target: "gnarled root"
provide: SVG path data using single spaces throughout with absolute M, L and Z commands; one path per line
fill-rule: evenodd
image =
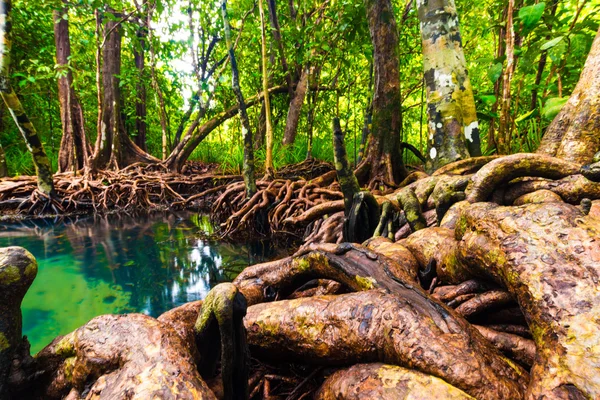
M 497 159 L 489 163 L 483 167 L 471 178 L 471 182 L 467 191 L 467 201 L 473 203 L 486 201 L 488 198 L 501 183 L 506 183 L 513 179 L 524 176 L 531 176 L 555 179 L 563 178 L 570 175 L 577 174 L 579 170 L 579 165 L 541 154 L 519 153 Z
M 37 389 L 41 398 L 62 398 L 69 393 L 73 398 L 102 399 L 126 398 L 131 399 L 166 398 L 191 399 L 216 399 L 212 392 L 200 377 L 192 358 L 180 336 L 169 326 L 150 317 L 138 314 L 106 315 L 95 318 L 82 327 L 67 335 L 56 339 L 36 356 L 40 370 L 46 373 L 44 380 Z
M 444 315 L 449 324 L 441 326 L 419 307 L 414 307 L 412 300 L 393 294 L 387 294 L 380 291 L 368 291 L 358 293 L 291 300 L 256 305 L 249 307 L 245 322 L 250 346 L 259 354 L 269 357 L 290 358 L 312 363 L 341 364 L 378 361 L 407 367 L 436 376 L 479 399 L 521 399 L 528 380 L 527 373 L 504 358 L 494 349 L 468 324 L 444 310 L 442 306 L 428 300 L 430 305 Z
M 464 211 L 457 228 L 457 236 L 462 238 L 459 244 L 460 257 L 472 270 L 492 278 L 506 287 L 517 300 L 529 324 L 537 349 L 537 356 L 532 371 L 532 378 L 528 392 L 529 398 L 600 398 L 600 347 L 596 346 L 600 339 L 600 332 L 597 322 L 600 318 L 600 241 L 599 220 L 583 213 L 579 207 L 557 202 L 550 207 L 544 203 L 513 207 L 498 207 L 488 203 L 473 205 Z
M 533 341 L 514 334 L 504 332 L 500 332 L 484 326 L 475 325 L 475 327 L 483 336 L 508 357 L 517 361 L 529 369 L 533 364 L 536 353 L 536 348 Z
M 23 346 L 28 347 L 22 336 L 22 316 L 20 306 L 25 295 L 37 274 L 37 262 L 30 252 L 21 247 L 0 248 L 0 397 L 5 398 L 9 396 L 8 380 L 12 365 L 21 357 L 20 350 Z
M 439 378 L 416 371 L 396 366 L 378 363 L 358 364 L 346 369 L 340 370 L 332 374 L 323 384 L 316 395 L 316 400 L 354 400 L 369 399 L 392 400 L 403 399 L 426 400 L 434 399 L 443 400 L 468 400 L 475 399 Z
M 221 361 L 221 377 L 223 388 L 223 399 L 227 400 L 247 398 L 248 394 L 247 380 L 249 375 L 248 368 L 249 355 L 246 343 L 246 334 L 242 320 L 246 314 L 247 304 L 244 297 L 232 283 L 222 283 L 213 288 L 208 294 L 203 303 L 195 325 L 196 339 L 201 361 L 199 368 L 201 375 L 207 379 L 214 378 L 219 357 Z
M 417 284 L 416 271 L 411 266 L 401 265 L 386 257 L 373 252 L 362 246 L 344 243 L 340 245 L 326 244 L 308 246 L 291 257 L 280 260 L 248 267 L 238 275 L 234 282 L 251 305 L 268 301 L 284 299 L 291 293 L 308 281 L 319 278 L 330 279 L 339 282 L 347 289 L 356 291 L 377 288 L 385 289 L 391 292 L 402 292 L 409 296 L 414 298 L 417 304 L 422 303 L 424 295 L 408 284 Z

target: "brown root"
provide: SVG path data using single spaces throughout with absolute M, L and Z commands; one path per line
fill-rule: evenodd
M 459 244 L 460 258 L 474 270 L 495 280 L 506 288 L 517 300 L 529 324 L 538 352 L 532 371 L 532 378 L 528 391 L 530 398 L 568 398 L 573 395 L 577 398 L 600 398 L 600 363 L 600 350 L 595 344 L 599 342 L 597 321 L 599 317 L 600 292 L 598 284 L 600 273 L 600 233 L 597 219 L 584 214 L 579 207 L 561 203 L 553 203 L 551 207 L 543 203 L 514 207 L 499 207 L 486 203 L 473 205 L 464 211 L 457 228 L 457 236 L 462 238 Z
M 455 309 L 457 313 L 468 319 L 490 309 L 499 308 L 514 302 L 513 297 L 508 292 L 500 290 L 493 290 L 478 295 L 466 301 Z
M 56 339 L 35 357 L 45 379 L 37 388 L 42 398 L 62 398 L 68 394 L 79 397 L 86 392 L 89 398 L 107 399 L 120 398 L 142 399 L 151 398 L 216 399 L 212 392 L 200 377 L 193 360 L 180 337 L 171 327 L 152 318 L 141 314 L 130 314 L 126 315 L 106 315 L 95 318 L 79 329 L 65 336 Z
M 579 173 L 579 165 L 541 154 L 519 153 L 497 159 L 489 163 L 483 167 L 471 178 L 471 182 L 467 191 L 467 201 L 472 203 L 486 201 L 500 183 L 506 183 L 513 179 L 524 176 L 533 176 L 554 179 L 558 179 Z
M 331 375 L 323 384 L 315 398 L 319 400 L 336 400 L 340 399 L 349 400 L 372 399 L 388 400 L 405 399 L 425 400 L 430 399 L 461 400 L 474 399 L 462 391 L 450 385 L 443 380 L 420 372 L 396 366 L 377 363 L 372 364 L 358 364 L 346 369 L 340 370 Z
M 439 326 L 408 299 L 379 291 L 367 291 L 358 293 L 291 300 L 256 305 L 249 307 L 245 322 L 250 346 L 258 354 L 269 357 L 298 359 L 307 362 L 325 364 L 341 364 L 378 361 L 407 367 L 436 376 L 479 399 L 521 399 L 528 379 L 527 373 L 522 369 L 510 363 L 486 343 L 480 335 L 466 322 L 455 319 L 456 329 Z M 447 313 L 447 318 L 454 319 Z
M 532 366 L 535 359 L 536 352 L 536 348 L 533 341 L 514 334 L 496 331 L 487 327 L 475 325 L 478 331 L 499 350 L 508 357 L 515 360 L 528 368 Z

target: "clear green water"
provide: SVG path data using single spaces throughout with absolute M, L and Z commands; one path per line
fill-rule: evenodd
M 23 330 L 31 342 L 32 353 L 36 353 L 58 335 L 65 334 L 77 328 L 96 316 L 109 313 L 141 312 L 155 317 L 167 310 L 187 302 L 202 299 L 213 286 L 221 282 L 232 280 L 245 266 L 275 258 L 275 251 L 267 243 L 233 244 L 209 239 L 213 229 L 207 217 L 189 214 L 163 214 L 135 218 L 116 216 L 83 218 L 76 221 L 56 223 L 52 221 L 23 222 L 16 224 L 0 224 L 0 246 L 23 246 L 38 259 L 38 275 L 23 301 Z

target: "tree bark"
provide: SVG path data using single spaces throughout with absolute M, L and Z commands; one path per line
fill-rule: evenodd
M 125 133 L 121 116 L 121 104 L 120 81 L 119 77 L 121 68 L 121 34 L 120 23 L 112 18 L 106 21 L 104 29 L 105 34 L 102 51 L 102 100 L 99 130 L 92 163 L 94 168 L 98 169 L 111 168 L 121 168 L 135 162 L 155 163 L 159 161 L 139 148 Z M 116 15 L 115 11 L 109 7 L 106 12 Z
M 257 190 L 254 172 L 254 159 L 252 137 L 252 133 L 246 106 L 239 82 L 239 75 L 233 45 L 231 38 L 230 27 L 226 7 L 226 0 L 223 0 L 221 4 L 222 15 L 224 26 L 224 31 L 232 73 L 232 88 L 236 96 L 241 125 L 244 144 L 244 152 L 243 169 L 242 174 L 244 179 L 246 190 L 246 194 L 247 198 L 253 197 Z
M 0 142 L 0 178 L 7 177 L 8 175 L 8 170 L 5 152 Z
M 400 116 L 401 106 L 400 93 L 399 70 L 398 36 L 396 23 L 391 2 L 387 0 L 366 0 L 365 4 L 369 26 L 370 34 L 374 49 L 374 68 L 375 84 L 374 89 L 371 134 L 365 159 L 357 174 L 359 181 L 378 181 L 382 183 L 393 184 L 401 182 L 406 175 L 400 149 Z
M 500 207 L 490 203 L 477 203 L 465 209 L 457 226 L 456 235 L 459 240 L 459 261 L 468 266 L 474 273 L 490 278 L 503 285 L 515 296 L 531 330 L 537 349 L 537 353 L 527 394 L 529 399 L 579 399 L 600 397 L 600 349 L 597 345 L 599 338 L 597 322 L 600 314 L 600 291 L 598 287 L 600 272 L 600 240 L 599 221 L 591 215 L 585 215 L 581 208 L 563 203 L 553 203 L 551 207 L 544 203 L 513 207 Z
M 0 32 L 0 94 L 4 101 L 19 130 L 32 157 L 37 176 L 38 190 L 47 195 L 54 195 L 54 190 L 53 177 L 50 162 L 35 128 L 28 118 L 19 99 L 11 87 L 9 74 L 10 68 L 10 61 L 11 39 L 10 35 L 11 21 L 10 15 L 11 5 L 11 0 L 2 0 L 0 3 Z
M 290 145 L 294 143 L 296 136 L 302 108 L 306 95 L 308 87 L 308 83 L 310 72 L 310 66 L 306 66 L 302 68 L 301 75 L 289 106 L 286 122 L 284 133 L 283 142 L 284 145 Z
M 577 85 L 568 101 L 552 122 L 546 131 L 537 152 L 554 156 L 580 164 L 587 164 L 592 162 L 594 154 L 600 150 L 600 104 L 598 100 L 600 96 L 600 29 L 594 41 Z
M 69 66 L 69 59 L 71 55 L 71 50 L 69 33 L 68 8 L 65 7 L 54 12 L 54 28 L 56 51 L 57 68 L 61 75 L 58 80 L 58 88 L 61 112 L 61 119 L 63 131 L 59 153 L 58 168 L 59 172 L 64 172 L 69 170 L 76 171 L 89 166 L 90 147 L 84 130 L 83 111 L 73 87 L 73 76 Z
M 507 63 L 502 76 L 502 97 L 500 105 L 498 132 L 496 138 L 497 150 L 499 154 L 510 154 L 510 149 L 512 132 L 511 109 L 511 87 L 515 66 L 515 35 L 513 18 L 515 1 L 513 0 L 508 0 L 508 3 L 506 16 L 505 41 L 506 57 Z
M 267 57 L 265 15 L 263 7 L 263 0 L 259 0 L 259 8 L 261 24 L 261 46 L 263 93 L 264 97 L 265 119 L 266 150 L 265 167 L 265 172 L 267 176 L 273 176 L 273 141 L 274 139 L 273 134 L 272 117 L 269 92 L 269 79 L 267 65 L 268 55 Z
M 146 76 L 145 71 L 145 50 L 147 47 L 147 37 L 148 35 L 146 27 L 141 26 L 138 30 L 136 35 L 138 39 L 139 47 L 134 45 L 134 59 L 135 65 L 138 71 L 138 81 L 136 85 L 136 118 L 135 123 L 136 129 L 135 144 L 144 151 L 147 151 L 146 137 L 147 135 L 147 125 L 146 121 L 147 113 L 147 95 L 145 81 Z
M 428 149 L 429 157 L 428 164 L 430 170 L 435 170 L 449 163 L 472 156 L 481 156 L 478 122 L 472 87 L 468 76 L 459 28 L 459 23 L 454 0 L 430 0 L 420 1 L 418 10 L 423 46 L 423 57 L 425 82 L 427 91 L 428 127 L 429 132 Z

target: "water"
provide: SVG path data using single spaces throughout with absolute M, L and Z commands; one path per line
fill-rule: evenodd
M 142 217 L 88 217 L 74 221 L 55 223 L 51 221 L 24 222 L 16 224 L 0 224 L 0 246 L 22 246 L 29 250 L 38 260 L 38 275 L 23 301 L 23 331 L 32 344 L 32 353 L 36 353 L 58 335 L 69 333 L 96 316 L 109 313 L 141 312 L 155 317 L 176 306 L 203 298 L 212 287 L 220 282 L 231 281 L 245 266 L 276 258 L 277 252 L 266 243 L 235 244 L 209 239 L 213 229 L 207 217 L 190 214 L 162 214 Z

